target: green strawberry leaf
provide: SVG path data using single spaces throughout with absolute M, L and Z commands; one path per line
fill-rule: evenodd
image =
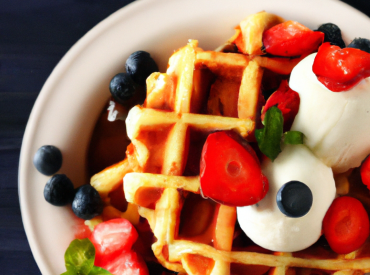
M 272 107 L 268 109 L 263 120 L 264 128 L 255 130 L 255 136 L 258 143 L 259 148 L 263 154 L 270 158 L 273 162 L 278 155 L 281 151 L 281 141 L 283 134 L 283 117 L 281 111 L 276 106 L 272 106 Z
M 284 133 L 284 144 L 292 144 L 294 145 L 299 144 L 303 144 L 303 140 L 304 136 L 302 132 L 296 131 L 289 131 Z
M 94 266 L 95 254 L 95 247 L 88 238 L 82 240 L 78 239 L 73 240 L 67 249 L 64 256 L 65 260 L 65 264 L 67 271 L 60 275 L 113 275 L 103 268 Z

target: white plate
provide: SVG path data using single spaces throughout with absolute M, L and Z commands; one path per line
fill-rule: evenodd
M 150 52 L 159 65 L 161 71 L 165 70 L 168 58 L 174 50 L 186 44 L 189 39 L 198 39 L 202 48 L 212 50 L 229 38 L 233 33 L 233 27 L 247 15 L 264 10 L 271 13 L 275 13 L 287 19 L 295 20 L 313 29 L 323 23 L 331 22 L 337 24 L 342 30 L 346 42 L 356 37 L 367 37 L 370 26 L 370 19 L 356 10 L 339 1 L 319 0 L 304 1 L 248 0 L 186 0 L 182 1 L 166 0 L 146 0 L 133 3 L 118 11 L 96 26 L 71 48 L 54 70 L 45 84 L 33 108 L 25 133 L 21 152 L 19 174 L 19 193 L 23 222 L 34 257 L 43 274 L 59 274 L 65 271 L 64 262 L 64 252 L 73 238 L 72 227 L 74 223 L 71 212 L 67 207 L 54 207 L 45 202 L 43 196 L 43 189 L 48 178 L 37 172 L 32 163 L 33 156 L 39 147 L 46 144 L 53 144 L 63 151 L 64 162 L 60 172 L 67 174 L 77 186 L 86 182 L 86 154 L 93 127 L 101 110 L 109 97 L 108 84 L 113 75 L 123 70 L 126 58 L 135 50 L 145 50 Z

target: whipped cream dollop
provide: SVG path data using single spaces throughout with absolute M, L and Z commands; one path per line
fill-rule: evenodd
M 282 152 L 273 162 L 266 158 L 261 165 L 263 174 L 269 179 L 269 191 L 261 201 L 254 205 L 237 208 L 238 221 L 242 229 L 251 240 L 260 246 L 273 251 L 290 252 L 298 251 L 307 248 L 317 241 L 321 234 L 323 219 L 328 209 L 335 197 L 336 190 L 332 170 L 319 159 L 304 145 L 286 145 Z M 291 181 L 299 181 L 307 185 L 311 190 L 313 198 L 313 202 L 311 208 L 307 214 L 298 218 L 289 217 L 283 214 L 279 209 L 276 201 L 276 197 L 279 190 L 284 184 Z
M 300 107 L 291 129 L 303 132 L 305 136 L 305 143 L 327 166 L 332 167 L 333 171 L 337 173 L 344 172 L 353 167 L 358 167 L 370 152 L 370 106 L 370 78 L 364 79 L 350 90 L 343 92 L 333 92 L 327 89 L 323 84 L 318 81 L 316 75 L 312 72 L 312 67 L 316 54 L 312 54 L 300 62 L 292 71 L 290 78 L 289 86 L 300 95 Z

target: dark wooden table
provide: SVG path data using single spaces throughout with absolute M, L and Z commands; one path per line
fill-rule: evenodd
M 58 62 L 74 43 L 98 23 L 112 13 L 133 1 L 131 0 L 60 0 L 56 1 L 44 0 L 0 0 L 0 274 L 41 274 L 33 258 L 23 227 L 18 198 L 17 177 L 19 156 L 23 133 L 32 107 L 44 82 Z M 351 5 L 370 16 L 370 0 L 345 0 Z

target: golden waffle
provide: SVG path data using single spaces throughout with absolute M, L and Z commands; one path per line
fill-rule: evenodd
M 144 106 L 136 106 L 130 111 L 127 121 L 128 135 L 132 142 L 127 149 L 127 160 L 106 169 L 92 178 L 91 184 L 102 194 L 106 195 L 124 181 L 124 190 L 129 206 L 137 205 L 141 216 L 147 219 L 155 237 L 152 249 L 157 259 L 164 267 L 182 274 L 210 274 L 214 275 L 237 274 L 327 274 L 363 274 L 370 271 L 369 243 L 366 243 L 361 249 L 346 255 L 338 255 L 324 252 L 320 246 L 296 253 L 289 253 L 261 251 L 234 251 L 242 249 L 232 246 L 239 232 L 236 226 L 236 208 L 218 204 L 200 197 L 199 168 L 199 151 L 208 133 L 220 130 L 234 130 L 246 139 L 253 140 L 253 132 L 259 117 L 257 112 L 261 99 L 260 89 L 264 68 L 271 68 L 271 59 L 260 56 L 246 55 L 242 54 L 204 51 L 197 46 L 197 41 L 190 41 L 188 45 L 174 53 L 169 60 L 169 66 L 166 73 L 154 73 L 147 79 L 147 98 Z M 281 18 L 263 14 L 263 20 L 257 15 L 259 26 L 266 26 L 262 20 L 281 21 Z M 346 179 L 347 175 L 341 175 L 339 182 L 341 192 L 349 192 Z M 279 69 L 289 74 L 291 64 L 284 63 L 285 67 Z M 127 215 L 125 212 L 111 215 Z
M 209 246 L 190 241 L 177 239 L 179 232 L 179 222 L 181 210 L 187 192 L 199 193 L 199 176 L 187 177 L 181 176 L 185 170 L 191 133 L 189 131 L 197 131 L 209 133 L 218 130 L 235 130 L 242 136 L 247 138 L 254 129 L 260 82 L 263 73 L 255 61 L 243 60 L 235 62 L 221 53 L 208 53 L 198 49 L 196 41 L 191 41 L 187 46 L 177 52 L 170 60 L 167 72 L 160 81 L 158 75 L 148 78 L 148 99 L 144 107 L 135 107 L 130 111 L 128 119 L 128 135 L 132 141 L 133 150 L 128 150 L 128 159 L 139 173 L 127 173 L 124 179 L 125 195 L 128 202 L 140 205 L 139 213 L 148 220 L 157 240 L 152 247 L 155 255 L 161 264 L 169 269 L 190 274 L 198 274 L 200 266 L 193 263 L 199 261 L 204 262 L 204 259 L 197 259 L 198 253 L 182 253 L 192 247 L 200 249 Z M 240 82 L 239 96 L 234 109 L 237 109 L 238 118 L 193 113 L 201 111 L 202 106 L 198 104 L 199 100 L 205 98 L 206 89 L 197 86 L 195 79 L 197 74 L 208 74 L 201 70 L 209 70 L 217 76 L 232 81 Z M 216 246 L 220 249 L 227 251 L 231 250 L 236 213 L 235 207 L 219 206 L 218 214 L 232 219 L 229 226 L 222 230 L 223 225 L 227 223 L 225 219 L 215 222 L 221 226 L 217 232 L 219 241 Z M 214 261 L 213 274 L 226 274 L 230 267 L 230 263 L 221 259 L 214 259 L 205 265 L 205 269 L 209 269 Z M 174 98 L 174 102 L 165 107 L 161 99 L 160 91 L 169 98 Z M 143 202 L 141 195 L 145 190 L 150 190 L 151 194 L 160 194 L 151 196 L 152 200 Z M 153 78 L 157 82 L 167 79 L 168 83 L 158 83 L 154 86 L 151 82 Z M 232 75 L 223 75 L 226 67 L 231 69 Z M 164 106 L 165 110 L 152 109 Z M 148 141 L 150 135 L 155 144 Z M 234 57 L 239 59 L 239 55 L 229 54 Z M 243 106 L 249 106 L 245 110 Z

